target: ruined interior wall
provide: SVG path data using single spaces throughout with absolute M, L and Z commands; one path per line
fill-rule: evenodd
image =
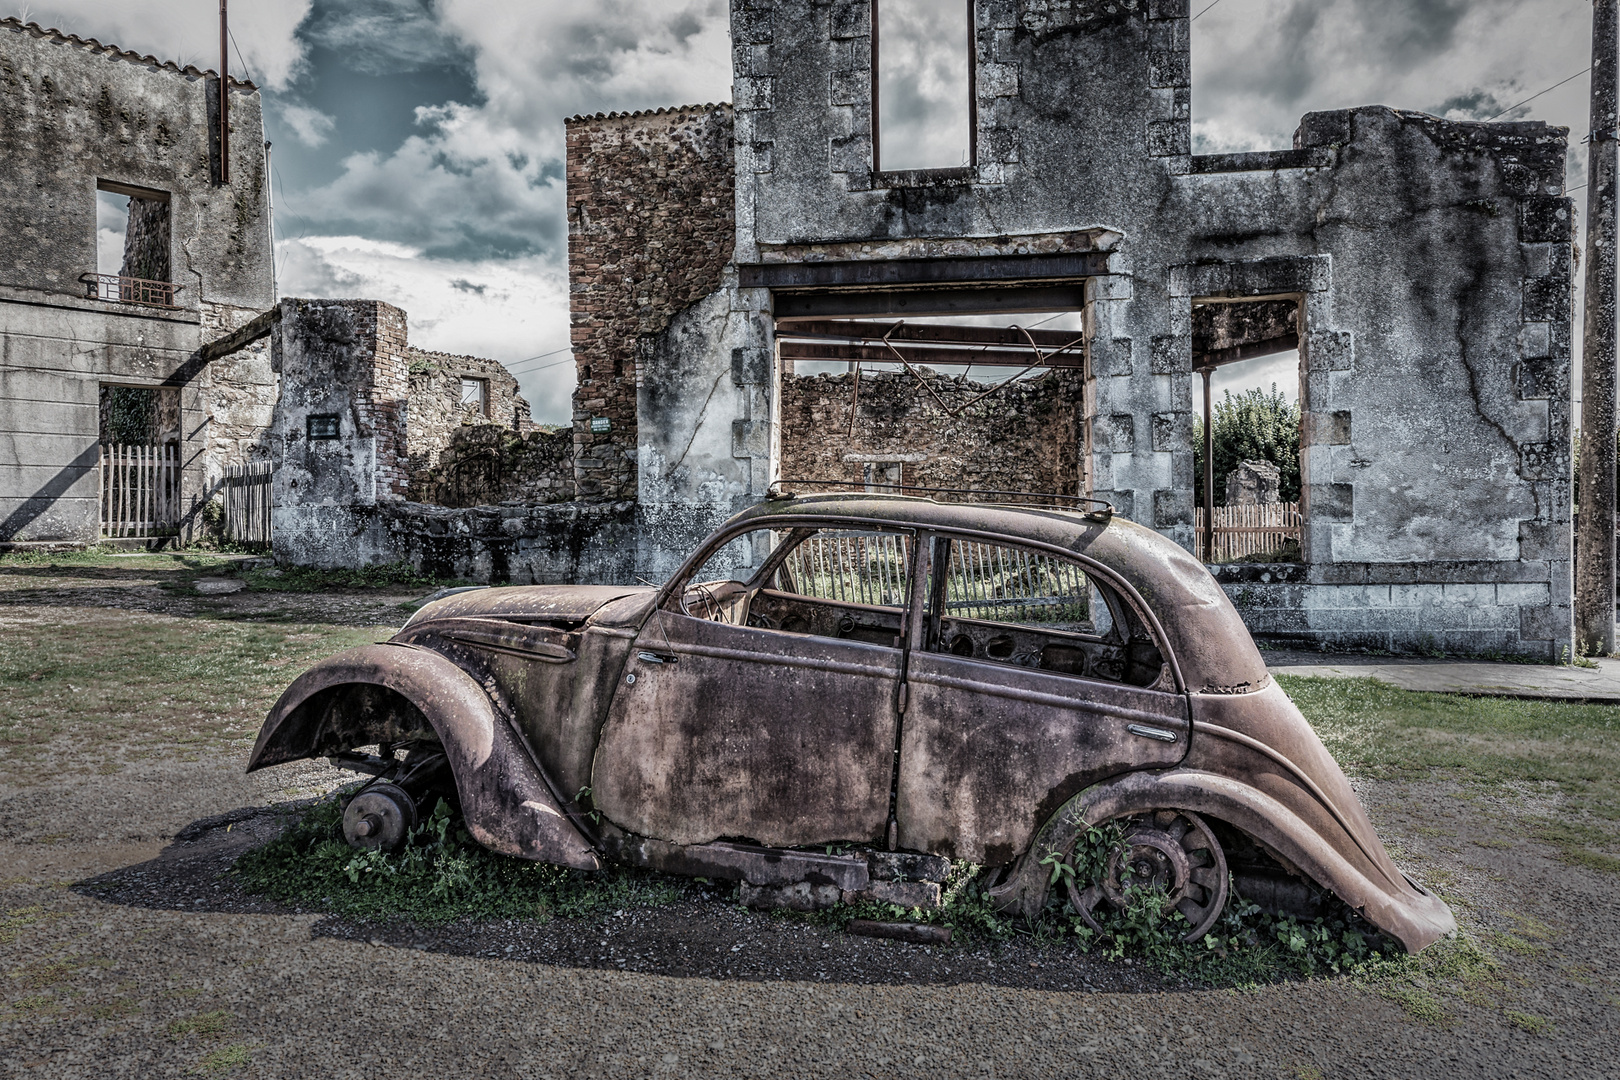
M 1079 371 L 1070 369 L 1049 372 L 1035 379 L 1016 382 L 951 417 L 917 379 L 906 373 L 863 373 L 852 436 L 849 431 L 854 378 L 852 374 L 783 375 L 781 391 L 781 477 L 792 479 L 842 480 L 860 485 L 867 460 L 903 458 L 903 482 L 920 486 L 1078 494 Z M 954 409 L 992 388 L 988 385 L 929 372 L 932 388 Z
M 268 337 L 243 349 L 209 362 L 199 378 L 207 418 L 207 449 L 206 476 L 210 491 L 215 491 L 227 468 L 270 459 L 268 439 L 279 394 L 279 379 L 272 366 Z M 232 305 L 206 304 L 203 311 L 202 340 L 213 341 L 234 332 L 261 313 Z
M 570 118 L 567 124 L 567 180 L 571 337 L 579 380 L 574 402 L 575 467 L 582 497 L 615 499 L 634 498 L 637 491 L 637 394 L 639 347 L 662 332 L 677 314 L 720 288 L 733 247 L 733 192 L 732 113 L 729 106 L 699 106 L 636 114 Z M 610 430 L 592 432 L 593 421 L 606 424 Z
M 491 425 L 513 432 L 526 432 L 532 425 L 530 405 L 518 392 L 518 382 L 500 361 L 480 357 L 457 355 L 411 348 L 407 350 L 410 389 L 407 413 L 408 468 L 413 473 L 433 467 L 464 424 Z M 488 414 L 478 414 L 461 404 L 461 381 L 463 377 L 486 380 L 488 396 Z
M 129 204 L 124 250 L 119 275 L 165 282 L 171 281 L 171 203 L 166 200 L 131 197 Z
M 1172 274 L 1177 297 L 1294 291 L 1302 295 L 1303 508 L 1307 519 L 1304 567 L 1229 567 L 1219 570 L 1253 631 L 1272 637 L 1345 646 L 1558 656 L 1571 634 L 1570 435 L 1572 204 L 1563 194 L 1566 132 L 1540 123 L 1456 124 L 1381 107 L 1307 115 L 1295 140 L 1300 152 L 1320 153 L 1319 166 L 1188 177 L 1181 208 L 1193 226 L 1192 263 Z M 1291 288 L 1279 288 L 1274 272 L 1297 258 Z
M 553 431 L 534 428 L 521 432 L 492 423 L 466 424 L 455 429 L 434 465 L 413 471 L 406 497 L 413 502 L 455 508 L 508 504 L 537 505 L 574 499 L 573 438 L 570 429 Z

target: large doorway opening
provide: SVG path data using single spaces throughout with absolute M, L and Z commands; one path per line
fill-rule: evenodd
M 1202 378 L 1202 412 L 1194 421 L 1196 523 L 1200 555 L 1206 563 L 1303 561 L 1304 508 L 1300 464 L 1302 433 L 1299 378 L 1300 306 L 1297 297 L 1269 297 L 1237 301 L 1214 299 L 1193 301 L 1194 369 Z
M 1068 497 L 1084 495 L 1080 435 L 1086 334 L 1076 288 L 1070 305 L 1023 311 L 995 310 L 990 289 L 980 299 L 989 310 L 965 311 L 956 305 L 917 305 L 897 319 L 892 296 L 880 301 L 884 314 L 862 314 L 848 296 L 836 317 L 778 318 L 776 328 L 781 400 L 780 477 L 953 499 L 961 492 L 1019 492 Z

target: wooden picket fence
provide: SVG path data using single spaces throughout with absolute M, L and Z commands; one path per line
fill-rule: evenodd
M 1275 552 L 1291 541 L 1297 544 L 1302 542 L 1303 519 L 1297 502 L 1255 505 L 1216 506 L 1214 510 L 1213 551 L 1207 550 L 1205 509 L 1198 506 L 1196 513 L 1196 524 L 1200 547 L 1204 549 L 1204 561 L 1208 563 L 1222 563 Z
M 226 468 L 222 484 L 224 503 L 224 531 L 228 538 L 239 543 L 268 546 L 271 542 L 271 483 L 272 467 L 270 462 L 256 462 Z
M 100 506 L 101 534 L 104 538 L 172 536 L 177 530 L 180 516 L 181 461 L 177 445 L 157 446 L 102 444 L 100 448 Z

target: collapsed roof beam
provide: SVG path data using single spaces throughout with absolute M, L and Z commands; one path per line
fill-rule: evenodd
M 843 320 L 814 320 L 789 322 L 777 330 L 780 338 L 822 338 L 863 341 L 881 341 L 886 337 L 891 341 L 929 342 L 950 345 L 999 345 L 1027 349 L 1031 342 L 1043 348 L 1059 348 L 1071 345 L 1082 338 L 1082 331 L 1032 329 L 1027 331 L 1011 327 L 986 327 Z
M 1285 335 L 1226 348 L 1194 353 L 1194 371 L 1201 371 L 1241 361 L 1289 352 L 1299 348 L 1299 338 L 1297 334 L 1290 333 Z
M 1028 349 L 975 349 L 940 347 L 921 347 L 905 344 L 894 345 L 892 349 L 881 345 L 839 344 L 812 342 L 781 341 L 779 348 L 782 361 L 886 362 L 899 363 L 897 352 L 913 365 L 945 365 L 1029 367 L 1039 363 L 1036 355 Z M 1084 356 L 1077 347 L 1055 355 L 1049 354 L 1045 367 L 1077 368 L 1082 366 Z
M 772 297 L 773 312 L 778 322 L 850 318 L 862 316 L 912 318 L 931 316 L 1028 314 L 1080 310 L 1084 303 L 1082 281 L 1064 284 L 942 289 L 898 289 L 875 291 L 775 292 Z

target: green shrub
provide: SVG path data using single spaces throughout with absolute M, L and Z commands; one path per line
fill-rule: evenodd
M 1225 505 L 1225 477 L 1244 460 L 1264 460 L 1276 465 L 1280 472 L 1280 497 L 1283 502 L 1294 502 L 1300 499 L 1300 410 L 1298 404 L 1289 401 L 1273 384 L 1270 393 L 1253 387 L 1234 397 L 1229 390 L 1213 407 L 1214 505 Z M 1202 417 L 1194 417 L 1195 498 L 1203 506 L 1204 450 Z

